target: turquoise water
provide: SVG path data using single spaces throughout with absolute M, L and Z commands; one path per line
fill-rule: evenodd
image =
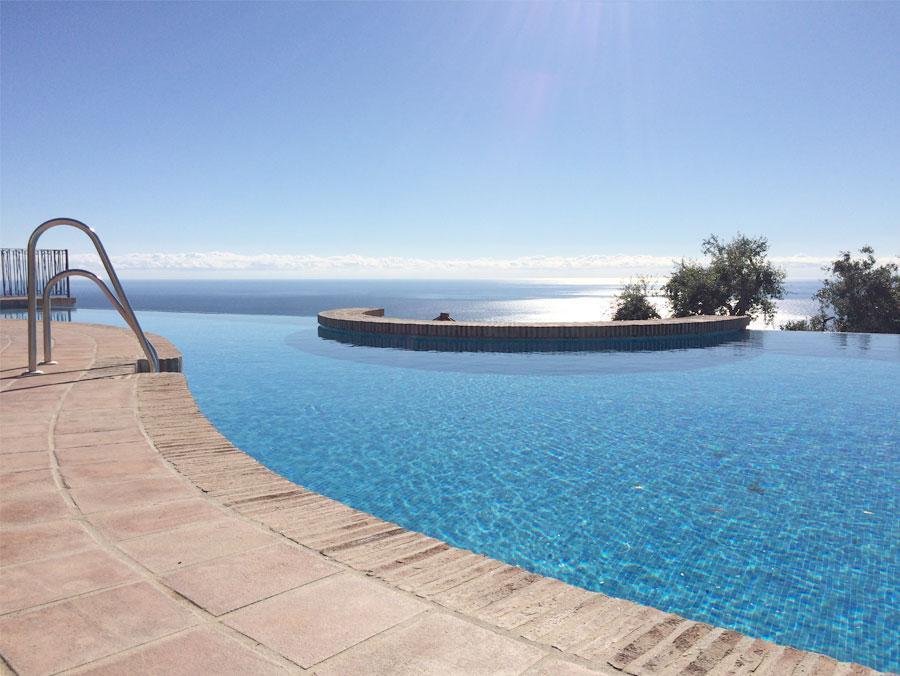
M 144 312 L 140 315 L 146 329 L 166 335 L 183 350 L 189 383 L 204 412 L 232 442 L 274 470 L 307 487 L 404 526 L 571 583 L 783 643 L 888 670 L 898 670 L 898 482 L 900 472 L 900 336 L 749 332 L 745 338 L 713 347 L 648 352 L 537 354 L 434 353 L 354 346 L 318 338 L 314 318 L 204 315 Z M 76 320 L 112 322 L 112 312 L 79 309 Z

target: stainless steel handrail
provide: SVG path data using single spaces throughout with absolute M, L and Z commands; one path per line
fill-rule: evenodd
M 44 358 L 41 364 L 56 364 L 52 359 L 51 323 L 51 304 L 50 291 L 60 281 L 72 276 L 79 276 L 95 282 L 118 312 L 123 319 L 136 334 L 140 331 L 140 327 L 135 326 L 136 318 L 126 310 L 101 279 L 91 272 L 83 269 L 69 269 L 61 272 L 51 278 L 45 287 L 42 298 L 43 318 L 43 336 Z M 148 363 L 154 365 L 154 371 L 159 371 L 159 360 L 154 346 L 148 340 L 145 345 L 150 351 L 144 350 Z M 142 343 L 142 348 L 146 347 Z
M 148 357 L 151 372 L 159 372 L 159 365 L 155 350 L 147 339 L 132 309 L 122 286 L 103 245 L 95 231 L 84 223 L 71 218 L 56 218 L 44 222 L 33 231 L 28 241 L 27 250 L 28 331 L 28 370 L 25 375 L 34 375 L 42 373 L 37 368 L 37 324 L 36 269 L 35 260 L 37 241 L 43 233 L 52 228 L 60 226 L 74 227 L 84 233 L 93 243 L 112 285 L 119 304 L 131 319 L 126 319 L 134 332 L 144 352 Z M 150 360 L 150 354 L 155 357 Z

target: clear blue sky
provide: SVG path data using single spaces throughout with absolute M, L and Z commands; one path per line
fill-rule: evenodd
M 2 8 L 2 243 L 20 247 L 34 225 L 59 214 L 79 218 L 99 229 L 112 253 L 228 251 L 240 254 L 445 258 L 606 255 L 696 256 L 701 238 L 710 232 L 767 234 L 775 254 L 825 256 L 870 242 L 881 255 L 900 255 L 900 3 L 659 3 L 626 4 L 498 3 L 3 3 Z M 87 250 L 78 240 L 49 234 L 43 242 Z

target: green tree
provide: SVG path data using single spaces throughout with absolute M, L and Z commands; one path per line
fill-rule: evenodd
M 617 321 L 626 320 L 660 319 L 659 314 L 647 298 L 651 291 L 645 278 L 625 284 L 620 294 L 616 295 L 616 307 L 613 320 Z
M 713 234 L 702 243 L 702 251 L 710 260 L 709 265 L 681 260 L 662 290 L 669 301 L 676 317 L 706 314 L 763 316 L 768 323 L 774 321 L 775 307 L 773 300 L 783 298 L 785 273 L 767 260 L 768 244 L 766 237 L 752 238 L 739 234 L 727 244 Z
M 841 252 L 841 256 L 823 269 L 831 275 L 813 297 L 819 302 L 819 312 L 810 319 L 787 323 L 780 328 L 786 330 L 832 330 L 846 332 L 900 333 L 900 276 L 897 264 L 889 263 L 877 266 L 873 247 L 865 246 L 860 249 L 861 258 L 853 258 L 850 252 Z
M 781 330 L 792 331 L 822 331 L 827 329 L 822 317 L 817 315 L 812 317 L 803 319 L 789 320 L 779 326 Z

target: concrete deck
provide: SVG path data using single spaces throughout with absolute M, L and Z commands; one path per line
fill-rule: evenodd
M 71 324 L 54 325 L 56 366 L 40 377 L 18 378 L 25 365 L 25 322 L 0 320 L 0 565 L 0 671 L 28 674 L 76 673 L 239 674 L 298 673 L 309 669 L 318 674 L 710 674 L 810 674 L 838 676 L 875 673 L 866 668 L 774 644 L 563 584 L 406 530 L 306 490 L 267 470 L 222 437 L 196 407 L 181 373 L 134 374 L 139 348 L 128 332 L 108 327 Z

